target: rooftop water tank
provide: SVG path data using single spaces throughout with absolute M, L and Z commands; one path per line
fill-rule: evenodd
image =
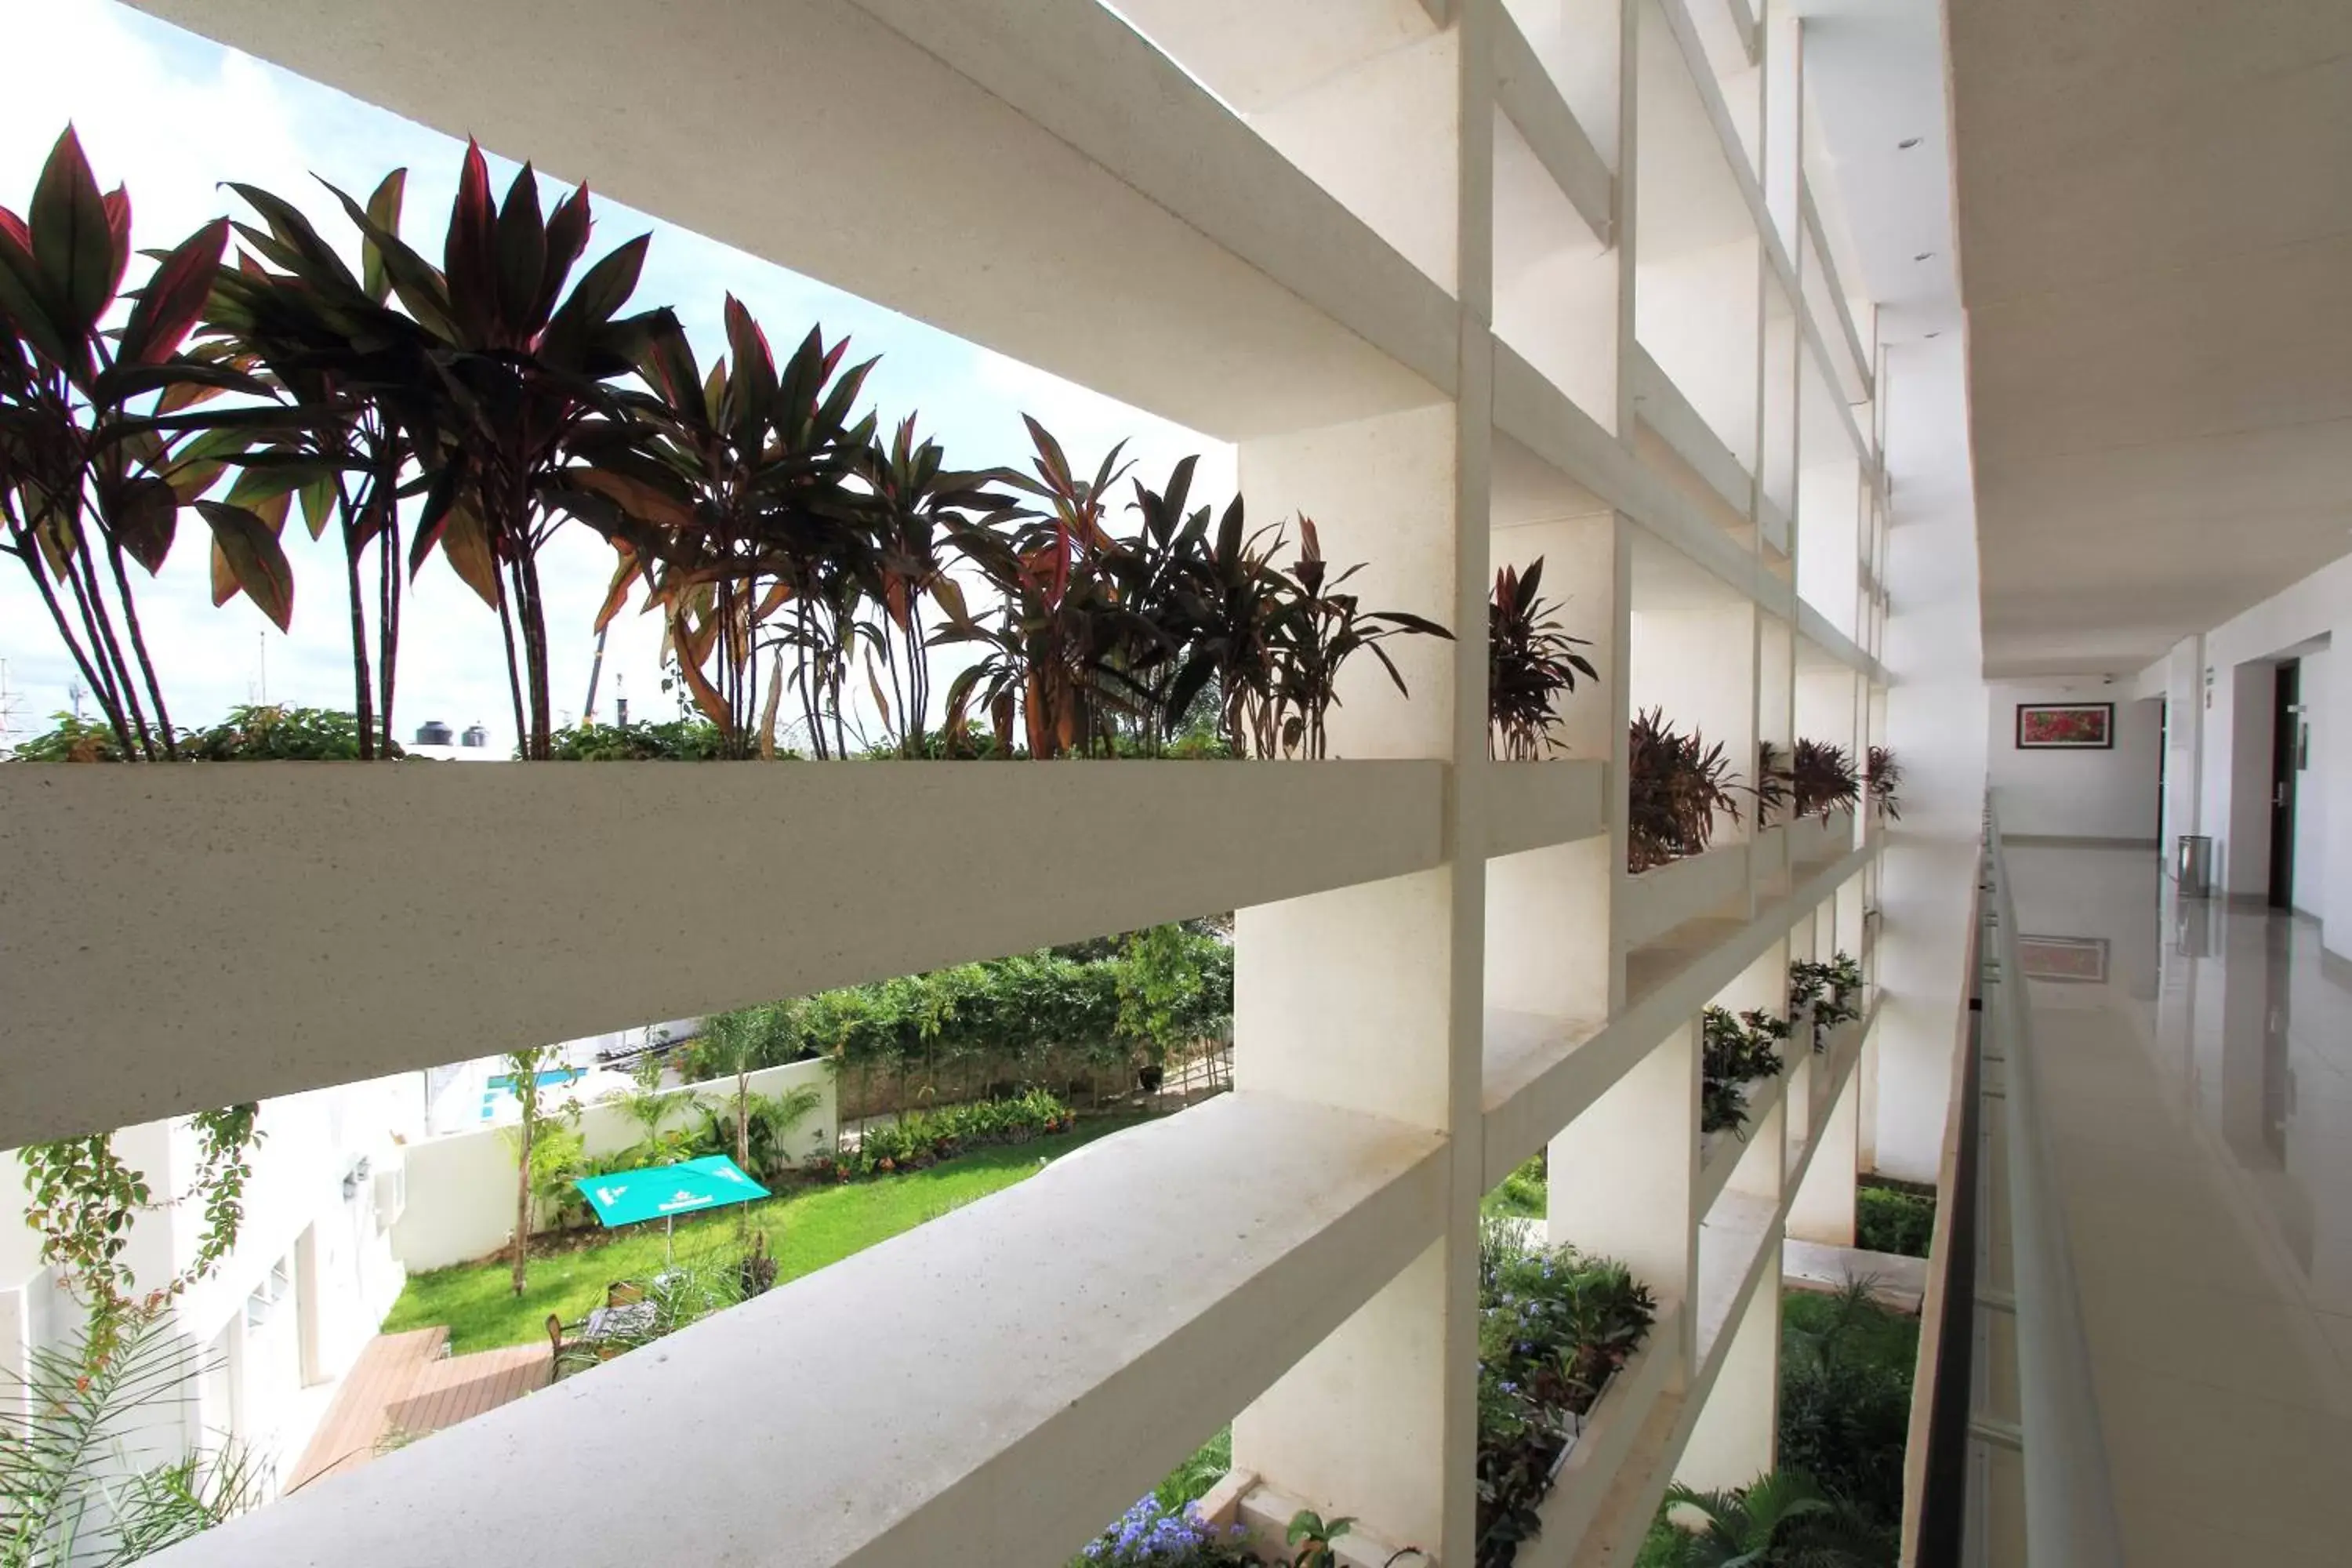
M 450 727 L 439 721 L 429 721 L 420 725 L 415 734 L 415 743 L 422 745 L 447 745 L 452 743 L 454 733 Z
M 462 733 L 461 743 L 466 747 L 478 749 L 486 747 L 488 742 L 488 732 L 483 725 L 477 721 Z

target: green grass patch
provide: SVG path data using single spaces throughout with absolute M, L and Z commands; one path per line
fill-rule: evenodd
M 1071 1132 L 964 1155 L 919 1171 L 834 1186 L 803 1189 L 750 1206 L 751 1228 L 766 1231 L 781 1283 L 816 1270 L 1032 1175 L 1049 1161 L 1141 1119 L 1122 1117 L 1087 1121 Z M 545 1341 L 545 1321 L 551 1312 L 572 1322 L 603 1302 L 610 1281 L 649 1278 L 664 1267 L 664 1236 L 659 1226 L 640 1226 L 580 1245 L 568 1238 L 530 1259 L 528 1289 L 520 1298 L 510 1292 L 510 1268 L 504 1258 L 412 1275 L 383 1328 L 386 1333 L 447 1325 L 453 1354 Z M 675 1254 L 679 1264 L 725 1266 L 740 1255 L 737 1222 L 730 1213 L 713 1213 L 677 1226 Z
M 1502 1183 L 1481 1199 L 1481 1215 L 1490 1218 L 1544 1218 L 1548 1209 L 1548 1181 L 1545 1152 L 1539 1152 L 1508 1173 Z

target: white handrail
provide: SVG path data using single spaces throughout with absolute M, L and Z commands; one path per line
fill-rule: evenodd
M 2007 1137 L 2008 1215 L 2015 1305 L 2016 1373 L 2019 1387 L 2027 1561 L 2034 1568 L 2121 1568 L 2123 1555 L 2118 1540 L 2110 1475 L 2046 1124 L 2042 1118 L 2025 982 L 2016 953 L 2016 923 L 1999 822 L 1988 810 L 1989 920 L 1982 988 L 1985 1030 L 2000 1047 L 2002 1111 Z

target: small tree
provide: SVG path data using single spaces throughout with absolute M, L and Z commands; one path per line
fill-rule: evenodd
M 537 1046 L 509 1053 L 505 1060 L 520 1111 L 520 1120 L 514 1136 L 518 1169 L 511 1283 L 512 1293 L 520 1298 L 527 1287 L 528 1246 L 531 1229 L 533 1205 L 532 1152 L 541 1118 L 540 1075 L 545 1064 L 555 1057 L 554 1046 Z

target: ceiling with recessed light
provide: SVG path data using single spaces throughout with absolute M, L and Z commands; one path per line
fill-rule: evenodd
M 1987 675 L 2131 671 L 2352 549 L 2352 5 L 2338 0 L 1950 0 L 1949 16 L 1961 295 L 1967 310 Z

